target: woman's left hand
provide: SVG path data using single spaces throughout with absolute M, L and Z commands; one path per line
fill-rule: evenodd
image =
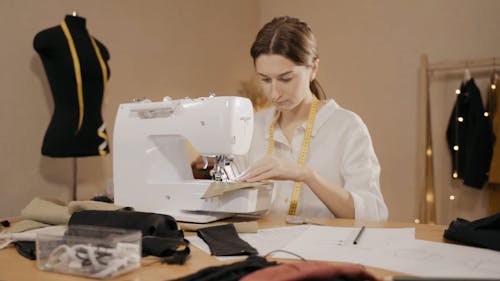
M 266 156 L 254 163 L 246 170 L 237 177 L 238 181 L 252 182 L 266 180 L 287 180 L 300 182 L 304 181 L 307 171 L 307 167 L 301 167 L 296 163 L 282 159 L 272 156 Z

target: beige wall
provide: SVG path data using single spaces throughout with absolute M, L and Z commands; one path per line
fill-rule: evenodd
M 73 1 L 59 0 L 30 1 L 0 0 L 0 33 L 2 37 L 0 45 L 0 61 L 5 69 L 0 72 L 0 92 L 5 101 L 0 106 L 0 125 L 3 131 L 0 146 L 2 158 L 0 165 L 0 217 L 18 215 L 20 211 L 34 196 L 53 197 L 66 201 L 70 200 L 73 178 L 72 159 L 43 157 L 40 152 L 42 140 L 53 110 L 52 98 L 41 61 L 31 45 L 34 37 L 38 31 L 60 24 L 66 14 L 76 10 L 79 15 L 86 18 L 88 31 L 105 44 L 111 55 L 109 63 L 111 69 L 108 102 L 103 108 L 103 115 L 111 140 L 115 114 L 118 104 L 144 96 L 156 101 L 168 95 L 178 98 L 188 96 L 203 96 L 212 91 L 220 95 L 235 95 L 241 81 L 248 80 L 254 71 L 248 53 L 258 22 L 258 7 L 254 1 L 236 1 L 228 0 L 206 1 L 113 1 L 83 0 Z M 113 145 L 111 156 L 78 158 L 78 199 L 85 199 L 104 193 L 112 177 L 112 165 Z
M 276 15 L 290 15 L 299 17 L 309 22 L 319 41 L 320 55 L 320 71 L 318 77 L 329 96 L 335 98 L 341 105 L 358 113 L 364 120 L 370 130 L 378 157 L 382 167 L 381 184 L 383 193 L 388 204 L 391 220 L 412 221 L 418 214 L 417 203 L 423 183 L 423 107 L 418 92 L 420 55 L 426 52 L 431 62 L 446 60 L 461 60 L 499 56 L 500 38 L 493 33 L 500 25 L 500 17 L 496 14 L 500 7 L 500 1 L 469 1 L 465 0 L 413 1 L 386 0 L 382 1 L 302 1 L 298 0 L 288 1 L 262 1 L 260 22 L 265 22 Z M 452 90 L 460 84 L 461 75 L 432 76 L 432 96 L 434 143 L 437 150 L 435 156 L 436 192 L 438 223 L 446 223 L 458 216 L 469 219 L 475 219 L 486 215 L 487 199 L 485 192 L 472 189 L 450 180 L 450 158 L 444 138 L 446 126 L 441 120 L 448 120 L 455 97 Z M 457 199 L 452 202 L 448 200 L 450 194 L 455 194 Z
M 53 109 L 51 97 L 41 63 L 32 47 L 33 36 L 40 30 L 59 24 L 65 15 L 74 10 L 87 19 L 90 32 L 107 46 L 111 54 L 111 78 L 109 86 L 109 100 L 102 111 L 111 134 L 117 105 L 134 97 L 146 96 L 157 100 L 166 95 L 177 97 L 206 95 L 210 90 L 225 95 L 235 94 L 241 81 L 248 79 L 253 71 L 248 50 L 258 28 L 274 16 L 286 14 L 299 17 L 309 22 L 320 43 L 320 81 L 330 97 L 335 98 L 341 105 L 358 113 L 368 125 L 382 169 L 381 185 L 393 220 L 412 221 L 417 213 L 417 196 L 422 183 L 422 168 L 418 150 L 423 141 L 418 79 L 420 54 L 427 53 L 431 61 L 450 59 L 468 59 L 499 56 L 500 38 L 492 33 L 500 24 L 496 11 L 500 10 L 500 1 L 460 1 L 450 0 L 428 1 L 326 1 L 319 0 L 295 1 L 233 1 L 229 0 L 197 1 L 33 1 L 0 0 L 0 31 L 2 35 L 0 59 L 4 67 L 0 75 L 0 92 L 5 100 L 0 106 L 0 123 L 3 133 L 0 147 L 3 158 L 0 164 L 0 216 L 14 216 L 35 196 L 55 197 L 69 201 L 72 178 L 71 159 L 43 158 L 40 153 L 41 142 Z M 485 216 L 486 194 L 449 182 L 449 156 L 442 148 L 436 163 L 439 223 L 445 223 L 457 216 L 472 219 Z M 111 156 L 78 158 L 79 199 L 84 199 L 104 192 L 112 174 Z M 448 119 L 453 101 L 447 93 L 461 81 L 455 76 L 449 75 L 433 83 L 434 137 L 436 141 L 444 137 L 443 120 Z M 451 191 L 461 196 L 452 205 L 444 199 Z M 443 139 L 436 146 L 443 148 Z

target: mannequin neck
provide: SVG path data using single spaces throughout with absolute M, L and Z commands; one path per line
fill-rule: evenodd
M 64 20 L 65 20 L 66 24 L 72 29 L 86 29 L 86 19 L 78 16 L 67 15 Z

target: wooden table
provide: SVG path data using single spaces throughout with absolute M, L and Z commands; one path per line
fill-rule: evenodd
M 155 258 L 142 258 L 142 268 L 120 276 L 111 280 L 131 280 L 135 281 L 158 280 L 166 280 L 181 277 L 195 272 L 206 267 L 236 262 L 234 261 L 220 261 L 194 246 L 191 246 L 191 256 L 184 265 L 172 265 L 162 264 Z M 36 261 L 28 260 L 17 253 L 14 247 L 0 250 L 0 281 L 28 280 L 35 281 L 47 280 L 54 281 L 63 280 L 67 281 L 78 280 L 96 280 L 93 279 L 39 270 L 36 265 Z M 335 226 L 358 226 L 394 228 L 395 227 L 415 227 L 416 239 L 428 240 L 438 242 L 445 242 L 443 238 L 443 231 L 448 227 L 444 225 L 432 225 L 405 223 L 388 222 L 382 223 L 364 222 L 345 219 L 325 219 L 317 218 L 313 221 L 326 225 Z M 284 216 L 273 216 L 271 215 L 258 220 L 259 228 L 265 228 L 283 226 L 287 226 Z M 390 276 L 396 274 L 393 272 L 376 268 L 367 267 L 369 271 L 378 277 Z M 195 235 L 195 233 L 190 232 L 186 232 L 186 236 Z M 285 259 L 280 261 L 287 262 Z

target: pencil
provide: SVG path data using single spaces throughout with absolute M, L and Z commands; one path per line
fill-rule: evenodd
M 359 239 L 361 236 L 364 230 L 365 230 L 365 226 L 362 226 L 355 238 L 353 242 L 353 244 L 357 244 Z

